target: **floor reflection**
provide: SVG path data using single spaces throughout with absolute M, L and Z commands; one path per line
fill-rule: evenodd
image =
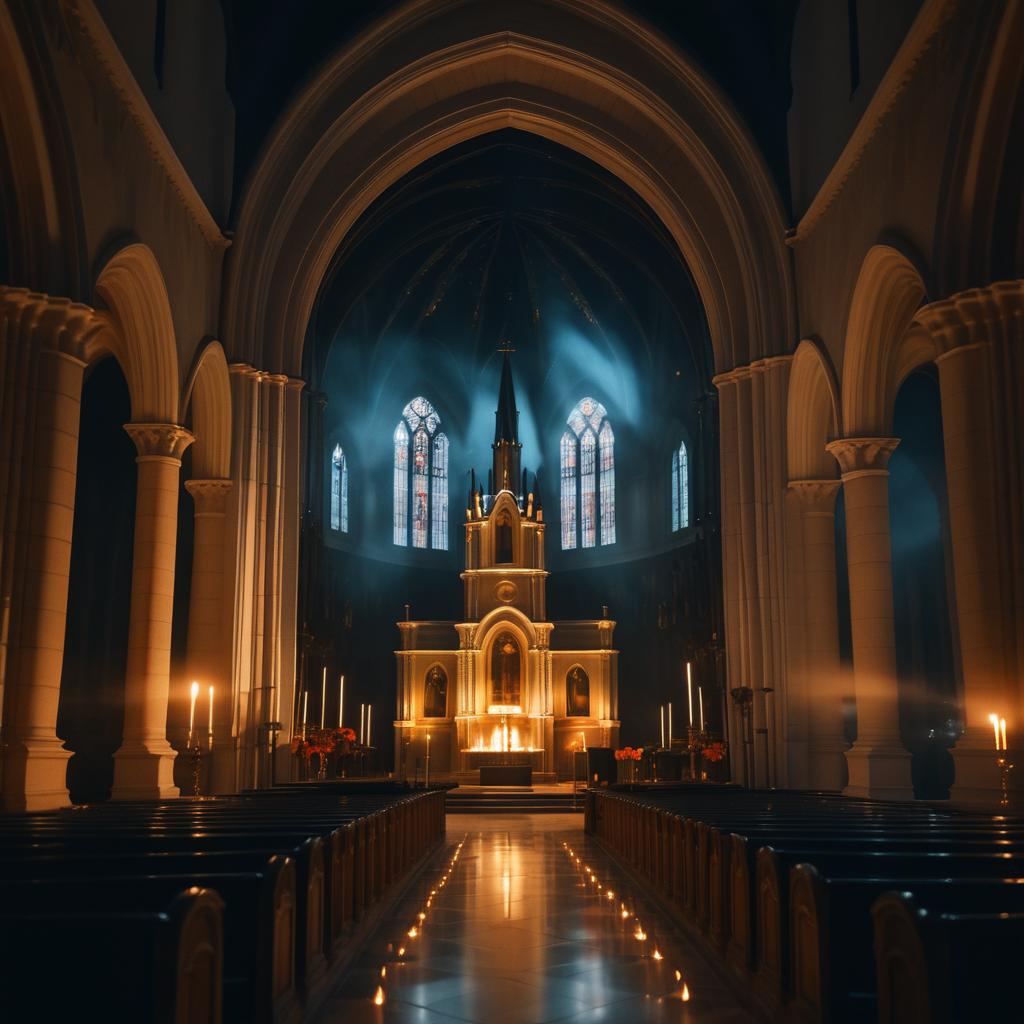
M 446 847 L 376 931 L 364 954 L 324 1005 L 316 1024 L 355 1024 L 385 1022 L 524 1024 L 633 1021 L 737 1024 L 752 1020 L 705 962 L 622 878 L 604 855 L 582 836 L 579 816 L 520 816 L 513 818 L 454 818 L 454 824 L 471 828 L 450 830 Z

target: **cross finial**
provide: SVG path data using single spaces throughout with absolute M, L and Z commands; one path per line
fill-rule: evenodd
M 499 352 L 504 353 L 513 353 L 516 351 L 509 340 L 505 339 L 500 342 L 498 349 Z

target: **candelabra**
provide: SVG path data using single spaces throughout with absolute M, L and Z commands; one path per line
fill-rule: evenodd
M 698 772 L 696 765 L 698 756 L 709 743 L 709 735 L 706 730 L 691 724 L 687 729 L 687 736 L 686 747 L 690 757 L 690 781 L 702 781 L 702 777 Z
M 996 758 L 996 762 L 1000 775 L 1000 807 L 1005 808 L 1009 808 L 1009 785 L 1010 773 L 1014 767 L 1013 763 L 1009 761 L 1008 757 L 1001 755 Z

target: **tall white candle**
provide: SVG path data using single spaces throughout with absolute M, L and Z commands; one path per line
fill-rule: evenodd
M 191 685 L 190 720 L 189 721 L 188 745 L 191 749 L 193 743 L 194 724 L 196 704 L 199 691 L 199 682 L 193 681 Z
M 703 732 L 705 728 L 702 693 L 702 688 L 699 684 L 698 689 L 699 707 L 700 731 Z
M 360 718 L 359 741 L 360 745 L 364 743 L 365 719 L 365 704 L 361 702 L 360 709 Z
M 302 727 L 302 739 L 306 738 L 307 715 L 308 705 L 308 690 L 304 690 L 303 693 Z
M 998 716 L 994 713 L 989 715 L 989 719 L 994 729 L 994 739 L 996 752 L 1000 749 L 999 722 Z
M 664 705 L 659 706 L 660 718 L 661 742 L 661 747 L 665 748 L 665 714 Z
M 688 660 L 686 667 L 687 671 L 688 708 L 688 723 L 691 727 L 694 721 L 693 719 L 692 696 L 692 669 L 691 664 Z
M 323 669 L 322 678 L 321 716 L 321 730 L 323 730 L 325 726 L 326 693 L 326 680 L 327 668 L 325 664 Z
M 212 749 L 213 729 L 214 707 L 214 685 L 209 685 L 209 709 L 208 732 L 208 747 Z
M 366 734 L 366 744 L 368 747 L 372 746 L 372 704 L 367 705 Z
M 338 727 L 342 729 L 343 725 L 344 688 L 344 674 L 340 675 L 339 694 L 339 704 Z
M 668 743 L 669 750 L 672 746 L 672 703 L 668 701 L 667 708 L 667 721 Z
M 1001 717 L 1000 722 L 1001 746 L 1002 750 L 1007 751 L 1006 724 L 1006 719 Z

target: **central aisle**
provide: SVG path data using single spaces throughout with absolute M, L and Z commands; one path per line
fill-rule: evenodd
M 365 1022 L 524 1024 L 628 1021 L 733 1024 L 753 1020 L 695 950 L 677 936 L 583 835 L 580 815 L 449 816 L 447 843 L 375 932 L 365 953 L 324 1005 L 317 1024 L 361 1024 Z

